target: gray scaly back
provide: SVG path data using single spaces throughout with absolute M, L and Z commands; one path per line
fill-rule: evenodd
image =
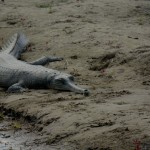
M 44 67 L 44 65 L 49 63 L 51 62 L 64 60 L 60 57 L 47 56 L 36 60 L 30 63 L 24 61 L 18 60 L 17 60 L 20 56 L 22 52 L 24 52 L 27 45 L 28 45 L 28 41 L 26 37 L 21 33 L 16 33 L 18 34 L 14 34 L 4 46 L 2 49 L 4 51 L 0 53 L 0 86 L 3 87 L 8 88 L 7 92 L 22 92 L 26 90 L 26 88 L 51 88 L 59 90 L 63 90 L 72 91 L 77 93 L 81 93 L 85 95 L 89 95 L 89 91 L 85 89 L 79 87 L 74 84 L 72 76 L 68 74 Z
M 12 55 L 16 58 L 18 59 L 20 57 L 21 53 L 25 51 L 25 49 L 29 43 L 28 39 L 25 37 L 23 33 L 17 33 L 13 35 L 6 43 L 2 48 L 3 53 L 11 54 Z

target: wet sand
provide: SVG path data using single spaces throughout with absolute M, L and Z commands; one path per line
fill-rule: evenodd
M 53 144 L 51 145 L 47 144 L 47 136 L 40 133 L 40 129 L 36 129 L 33 124 L 30 123 L 30 124 L 24 120 L 18 120 L 12 117 L 9 117 L 3 116 L 4 118 L 1 117 L 0 126 L 0 149 L 3 150 L 51 150 L 66 149 L 70 150 L 74 148 L 66 144 L 66 145 Z

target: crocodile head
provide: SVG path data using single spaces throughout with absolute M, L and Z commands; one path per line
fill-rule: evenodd
M 55 76 L 51 79 L 48 80 L 50 80 L 49 83 L 50 83 L 49 86 L 51 88 L 59 90 L 68 91 L 72 91 L 76 93 L 85 94 L 83 95 L 87 96 L 89 95 L 89 91 L 86 89 L 81 88 L 75 85 L 74 82 L 74 77 L 72 75 L 64 74 L 60 74 Z

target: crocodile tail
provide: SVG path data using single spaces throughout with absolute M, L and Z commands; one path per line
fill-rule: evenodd
M 7 42 L 2 48 L 2 51 L 4 51 L 4 53 L 7 53 L 12 55 L 18 59 L 21 55 L 26 49 L 28 45 L 29 41 L 28 40 L 23 33 L 15 33 Z

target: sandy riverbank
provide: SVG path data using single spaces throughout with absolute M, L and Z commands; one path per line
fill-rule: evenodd
M 22 60 L 30 61 L 45 55 L 55 55 L 64 57 L 64 61 L 50 64 L 46 67 L 52 68 L 75 75 L 77 85 L 90 89 L 91 95 L 88 97 L 69 92 L 62 92 L 54 90 L 30 90 L 29 92 L 21 94 L 6 94 L 3 88 L 0 92 L 0 103 L 6 107 L 21 113 L 25 116 L 35 116 L 37 121 L 36 127 L 41 128 L 40 133 L 47 135 L 48 144 L 62 144 L 75 145 L 77 149 L 86 150 L 125 150 L 134 149 L 133 140 L 138 139 L 142 142 L 150 142 L 150 46 L 150 2 L 146 0 L 60 0 L 43 0 L 45 1 L 35 0 L 26 1 L 20 0 L 0 2 L 0 46 L 14 33 L 20 31 L 24 32 L 31 42 L 31 49 L 22 55 Z

